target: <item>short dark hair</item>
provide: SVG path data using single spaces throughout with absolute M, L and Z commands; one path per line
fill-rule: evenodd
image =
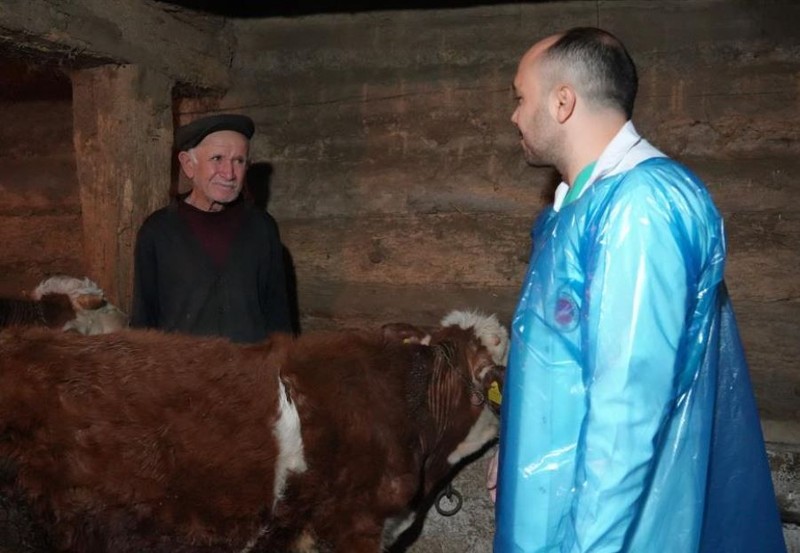
M 602 106 L 621 109 L 629 120 L 631 118 L 638 87 L 638 80 L 635 65 L 621 41 L 609 32 L 594 27 L 577 27 L 567 31 L 546 50 L 545 59 L 573 73 L 579 81 L 576 85 L 580 87 L 587 100 Z

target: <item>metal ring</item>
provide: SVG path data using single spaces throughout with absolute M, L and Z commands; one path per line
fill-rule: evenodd
M 435 508 L 440 515 L 449 517 L 455 515 L 461 508 L 463 504 L 463 496 L 448 483 L 448 486 L 439 492 L 437 495 L 435 503 Z M 441 505 L 442 502 L 445 498 L 452 503 L 452 506 L 448 508 Z

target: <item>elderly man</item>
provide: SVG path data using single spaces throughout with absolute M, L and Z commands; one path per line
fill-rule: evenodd
M 777 553 L 785 548 L 747 367 L 723 279 L 726 254 L 722 220 L 702 182 L 685 167 L 667 157 L 638 135 L 630 120 L 637 88 L 636 68 L 624 47 L 613 35 L 596 28 L 578 28 L 539 41 L 521 59 L 514 82 L 517 104 L 511 120 L 520 131 L 522 149 L 529 164 L 554 166 L 563 176 L 553 206 L 543 211 L 534 227 L 530 266 L 514 318 L 501 421 L 499 468 L 490 467 L 488 488 L 497 487 L 496 552 Z
M 244 115 L 222 114 L 198 119 L 176 130 L 175 143 L 181 168 L 192 184 L 191 192 L 147 217 L 138 233 L 135 250 L 134 291 L 131 326 L 153 328 L 199 335 L 217 335 L 241 342 L 256 342 L 275 331 L 292 332 L 282 247 L 276 223 L 272 217 L 242 198 L 242 189 L 248 164 L 249 142 L 255 131 L 253 121 Z

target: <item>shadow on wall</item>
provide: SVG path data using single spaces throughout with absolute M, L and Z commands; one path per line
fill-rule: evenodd
M 267 211 L 271 190 L 270 186 L 273 167 L 269 162 L 258 162 L 250 165 L 247 172 L 245 193 L 256 206 Z M 291 252 L 282 243 L 284 265 L 286 270 L 287 287 L 289 296 L 291 321 L 293 331 L 298 335 L 301 331 L 299 316 L 299 306 L 297 288 L 296 273 Z

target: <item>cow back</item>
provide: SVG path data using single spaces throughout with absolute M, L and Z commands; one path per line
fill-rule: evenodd
M 267 551 L 289 551 L 293 537 L 307 532 L 335 551 L 378 551 L 387 519 L 406 515 L 424 502 L 425 495 L 448 474 L 452 466 L 447 457 L 464 441 L 485 408 L 473 398 L 470 355 L 482 355 L 491 364 L 489 353 L 481 347 L 470 330 L 456 329 L 431 346 L 420 343 L 388 339 L 384 333 L 320 334 L 302 337 L 296 342 L 281 375 L 299 412 L 308 471 L 290 476 L 285 496 L 276 510 L 275 527 L 287 531 L 283 536 L 279 530 L 268 538 Z
M 352 551 L 358 551 L 357 536 L 364 533 L 380 536 L 381 527 L 378 521 L 406 507 L 416 492 L 422 462 L 419 444 L 421 429 L 427 420 L 424 389 L 427 384 L 425 370 L 420 370 L 417 379 L 413 373 L 414 356 L 428 356 L 425 346 L 406 345 L 385 340 L 382 334 L 369 332 L 339 333 L 330 332 L 302 336 L 296 341 L 281 375 L 300 416 L 307 471 L 290 476 L 284 498 L 276 508 L 274 525 L 278 530 L 268 538 L 267 551 L 288 550 L 297 535 L 310 528 L 315 536 L 339 535 L 353 530 Z
M 0 333 L 0 458 L 11 459 L 18 469 L 13 486 L 25 493 L 48 520 L 57 520 L 60 545 L 79 551 L 101 550 L 132 551 L 141 549 L 178 551 L 213 544 L 223 535 L 226 544 L 247 542 L 259 529 L 261 516 L 272 507 L 274 474 L 270 469 L 277 452 L 273 430 L 278 412 L 278 373 L 289 339 L 279 338 L 262 345 L 242 347 L 217 339 L 202 339 L 144 331 L 127 331 L 103 336 L 87 337 L 35 329 L 11 329 Z M 136 541 L 135 535 L 151 536 L 149 542 Z M 158 536 L 172 536 L 176 541 L 166 543 Z

